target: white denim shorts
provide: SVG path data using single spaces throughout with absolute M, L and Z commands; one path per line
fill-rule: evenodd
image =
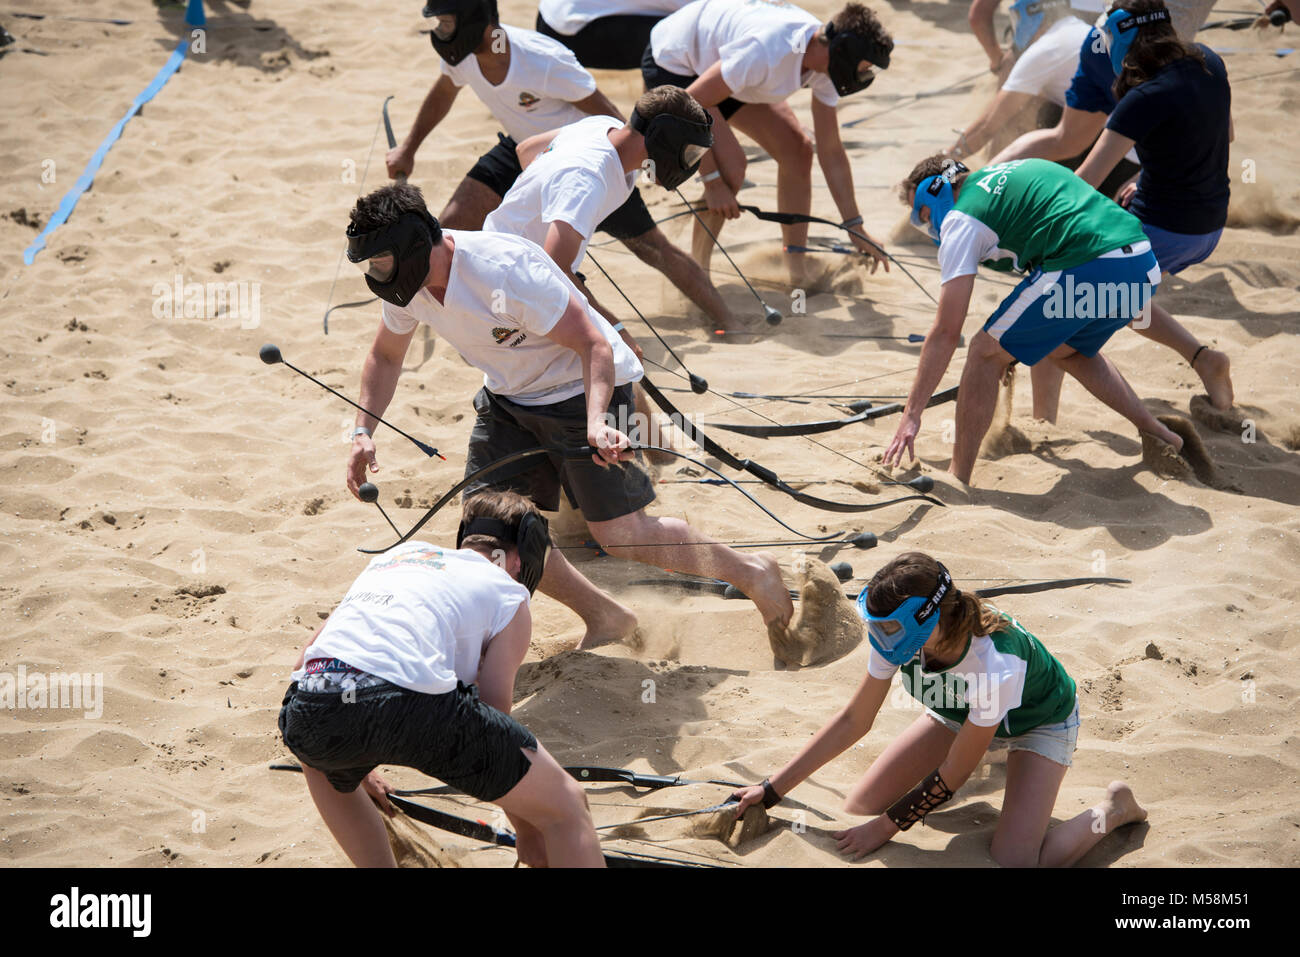
M 1072 756 L 1076 748 L 1080 719 L 1077 698 L 1072 712 L 1064 722 L 1038 726 L 1023 734 L 1010 738 L 994 738 L 989 747 L 989 751 L 1005 749 L 1012 751 L 1021 750 L 1030 751 L 1066 767 L 1072 766 Z M 934 720 L 956 734 L 960 731 L 961 725 L 938 714 L 930 708 L 926 708 L 926 713 Z

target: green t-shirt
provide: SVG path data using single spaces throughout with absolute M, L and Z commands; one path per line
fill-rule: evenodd
M 1004 625 L 989 636 L 972 636 L 960 660 L 941 671 L 925 671 L 918 655 L 900 669 L 904 689 L 921 703 L 947 719 L 960 724 L 968 721 L 983 727 L 997 725 L 996 738 L 1011 738 L 1043 725 L 1061 723 L 1069 717 L 1076 703 L 1076 684 L 1057 659 L 1014 618 L 1003 613 Z M 878 677 L 889 677 L 892 668 L 873 648 L 869 671 Z
M 1146 240 L 1140 220 L 1061 165 L 1042 159 L 1025 159 L 985 167 L 966 176 L 952 211 L 943 220 L 939 256 L 943 283 L 958 276 L 974 274 L 979 263 L 1000 271 L 1056 270 L 1076 267 L 1110 251 Z

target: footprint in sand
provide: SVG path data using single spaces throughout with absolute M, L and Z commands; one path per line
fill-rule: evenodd
M 863 638 L 862 622 L 853 604 L 845 598 L 840 581 L 824 562 L 810 558 L 804 562 L 798 605 L 789 626 L 769 625 L 768 636 L 774 655 L 790 668 L 823 663 L 842 657 L 858 646 Z

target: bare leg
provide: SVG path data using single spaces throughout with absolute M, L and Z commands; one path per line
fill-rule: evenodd
M 526 775 L 504 796 L 496 802 L 513 819 L 520 819 L 540 833 L 545 853 L 544 866 L 555 867 L 604 867 L 604 861 L 584 793 L 580 785 L 562 769 L 552 756 L 539 744 L 537 752 L 523 751 L 532 763 Z M 526 863 L 535 863 L 525 859 L 524 828 L 520 828 L 521 858 Z
M 304 766 L 303 771 L 311 796 L 324 822 L 340 847 L 357 868 L 397 867 L 380 812 L 361 786 L 349 794 L 336 791 L 323 773 L 313 768 Z
M 1013 357 L 991 336 L 982 329 L 972 340 L 964 367 L 958 393 L 956 416 L 956 431 L 950 471 L 961 482 L 968 484 L 981 443 L 992 421 L 996 408 L 999 381 Z
M 647 515 L 643 509 L 606 522 L 589 522 L 590 529 L 604 548 L 616 557 L 643 562 L 659 567 L 722 580 L 734 585 L 754 601 L 765 623 L 776 621 L 785 626 L 793 615 L 793 604 L 776 561 L 768 554 L 746 555 L 703 536 L 682 520 Z
M 1059 408 L 1060 391 L 1064 375 L 1063 368 L 1049 360 L 1039 362 L 1031 368 L 1031 376 L 1034 418 L 1056 424 Z
M 1222 352 L 1208 348 L 1201 350 L 1200 344 L 1192 334 L 1167 311 L 1153 301 L 1149 306 L 1149 323 L 1142 317 L 1134 321 L 1131 327 L 1145 337 L 1171 348 L 1190 364 L 1194 355 L 1196 360 L 1192 367 L 1200 377 L 1213 405 L 1218 409 L 1226 410 L 1232 407 L 1234 395 L 1230 374 L 1230 359 Z
M 994 860 L 1003 867 L 1064 867 L 1074 863 L 1118 826 L 1146 819 L 1146 811 L 1139 806 L 1127 784 L 1116 780 L 1108 787 L 1106 800 L 1049 831 L 1051 814 L 1067 768 L 1033 752 L 1020 750 L 1011 752 L 1007 762 L 1007 790 L 991 849 Z
M 637 621 L 634 613 L 597 587 L 571 564 L 558 549 L 551 549 L 538 590 L 573 610 L 583 620 L 587 631 L 577 647 L 582 648 L 621 640 L 635 629 Z
M 955 733 L 926 714 L 921 714 L 905 731 L 892 741 L 859 781 L 851 788 L 844 809 L 851 814 L 880 815 L 942 763 L 956 737 Z
M 1155 418 L 1136 395 L 1131 387 L 1110 361 L 1100 354 L 1089 358 L 1063 345 L 1049 357 L 1086 387 L 1090 393 L 1134 424 L 1140 432 L 1148 433 L 1181 451 L 1182 439 Z
M 812 142 L 788 104 L 748 104 L 732 117 L 732 125 L 754 139 L 777 163 L 777 209 L 781 212 L 808 214 L 811 208 L 811 173 L 814 150 Z M 803 246 L 807 243 L 808 223 L 782 225 L 783 243 L 790 246 Z M 796 254 L 786 254 L 792 282 L 798 285 L 805 281 L 804 268 L 806 262 Z
M 480 230 L 487 215 L 498 207 L 502 198 L 488 186 L 476 180 L 466 177 L 460 183 L 437 219 L 444 228 L 473 231 Z
M 710 330 L 743 331 L 745 327 L 731 312 L 701 266 L 672 243 L 668 239 L 659 228 L 655 227 L 641 236 L 621 240 L 640 260 L 660 271 L 684 294 L 710 318 Z

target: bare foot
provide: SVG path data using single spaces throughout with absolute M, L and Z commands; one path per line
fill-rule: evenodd
M 1183 438 L 1176 432 L 1167 427 L 1164 423 L 1157 419 L 1156 424 L 1158 428 L 1148 431 L 1142 430 L 1142 436 L 1148 436 L 1172 447 L 1175 452 L 1181 452 L 1183 445 Z
M 1222 411 L 1232 407 L 1234 400 L 1234 392 L 1230 376 L 1230 361 L 1226 353 L 1206 348 L 1197 358 L 1193 369 L 1198 373 L 1214 407 Z
M 1100 806 L 1109 831 L 1117 827 L 1146 820 L 1148 813 L 1137 801 L 1130 786 L 1125 781 L 1117 780 L 1110 783 L 1107 790 L 1107 796 Z
M 588 650 L 603 645 L 632 639 L 634 644 L 637 627 L 637 617 L 631 610 L 610 598 L 607 603 L 603 604 L 597 616 L 583 620 L 588 628 L 582 639 L 575 647 L 579 650 Z
M 760 553 L 748 557 L 750 572 L 745 582 L 732 582 L 747 596 L 753 600 L 766 625 L 776 624 L 783 627 L 788 624 L 794 613 L 793 603 L 777 562 L 773 556 L 767 553 Z

